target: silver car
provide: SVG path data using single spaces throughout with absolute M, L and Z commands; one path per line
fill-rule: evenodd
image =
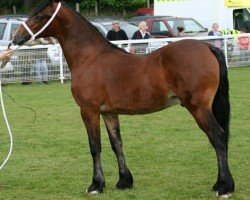
M 90 21 L 99 31 L 105 38 L 108 32 L 108 31 L 112 29 L 112 22 L 115 20 L 109 19 L 111 20 L 101 19 L 97 19 L 95 20 L 90 20 Z M 120 28 L 124 30 L 126 33 L 129 39 L 131 39 L 134 33 L 134 32 L 138 30 L 138 27 L 132 24 L 122 20 L 118 20 L 120 25 Z
M 18 28 L 27 18 L 27 16 L 23 15 L 2 15 L 4 16 L 0 16 L 0 52 L 6 49 L 6 48 L 11 41 L 14 33 Z M 59 65 L 59 52 L 60 46 L 58 45 L 42 45 L 41 48 L 46 49 L 47 49 L 47 56 L 52 66 L 56 66 Z M 18 67 L 18 57 L 19 53 L 12 55 L 11 63 L 10 61 L 5 68 L 6 69 L 0 69 L 0 72 L 5 71 L 11 71 L 14 69 L 13 66 Z M 21 52 L 22 50 L 23 49 L 18 50 Z
M 23 23 L 23 21 L 27 19 L 26 17 L 22 16 L 0 16 L 0 45 L 3 46 L 7 46 L 9 44 L 12 39 L 13 32 Z

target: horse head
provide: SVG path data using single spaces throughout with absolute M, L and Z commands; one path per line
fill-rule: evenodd
M 61 5 L 61 4 L 60 0 L 50 0 L 47 2 L 43 2 L 38 4 L 33 10 L 31 14 L 27 20 L 18 28 L 13 37 L 13 39 L 12 43 L 16 45 L 22 45 L 26 42 L 30 40 L 34 40 L 39 38 L 52 36 L 52 31 L 47 28 L 53 21 L 60 9 Z

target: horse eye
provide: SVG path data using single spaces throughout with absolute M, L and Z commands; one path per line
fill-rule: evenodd
M 42 15 L 38 15 L 37 18 L 39 21 L 44 19 L 46 17 Z

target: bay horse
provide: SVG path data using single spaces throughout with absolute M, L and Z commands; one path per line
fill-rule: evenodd
M 234 191 L 234 182 L 228 164 L 228 146 L 230 113 L 229 88 L 226 65 L 224 55 L 221 50 L 207 43 L 194 40 L 183 40 L 170 44 L 147 55 L 135 55 L 126 52 L 112 44 L 104 38 L 93 25 L 66 5 L 57 0 L 51 0 L 39 4 L 35 7 L 30 17 L 20 27 L 14 36 L 13 44 L 22 45 L 29 40 L 42 37 L 53 37 L 57 38 L 61 46 L 71 72 L 71 88 L 73 96 L 81 111 L 81 115 L 88 134 L 90 150 L 93 160 L 93 177 L 91 185 L 87 189 L 87 193 L 101 193 L 105 187 L 105 183 L 101 161 L 100 117 L 101 115 L 106 126 L 112 148 L 116 156 L 119 169 L 119 180 L 115 186 L 119 189 L 133 188 L 133 177 L 124 159 L 118 114 L 125 114 L 130 115 L 151 113 L 167 108 L 176 104 L 180 104 L 188 110 L 194 118 L 199 126 L 206 134 L 215 150 L 218 164 L 218 178 L 213 188 L 221 197 L 229 197 Z

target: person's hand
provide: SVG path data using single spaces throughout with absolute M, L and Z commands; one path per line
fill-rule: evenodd
M 10 48 L 0 53 L 0 60 L 4 62 L 8 62 L 13 54 L 13 49 Z

